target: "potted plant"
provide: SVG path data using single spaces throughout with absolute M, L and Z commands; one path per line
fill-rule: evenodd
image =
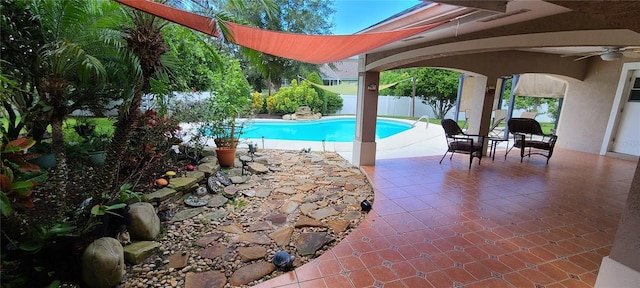
M 247 108 L 249 98 L 248 94 L 242 98 L 241 94 L 237 97 L 223 96 L 218 95 L 211 97 L 209 102 L 210 119 L 199 128 L 201 133 L 206 133 L 209 137 L 213 138 L 216 146 L 216 155 L 221 166 L 226 167 L 233 167 L 236 150 L 243 127 L 243 123 L 238 123 L 237 118 L 245 108 Z

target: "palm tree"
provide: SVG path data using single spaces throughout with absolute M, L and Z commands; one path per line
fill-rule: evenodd
M 56 167 L 53 180 L 59 191 L 58 200 L 60 204 L 64 203 L 68 170 L 65 151 L 62 125 L 67 116 L 77 109 L 85 107 L 89 104 L 99 101 L 98 93 L 107 83 L 108 73 L 99 57 L 113 55 L 112 51 L 117 50 L 117 42 L 113 41 L 108 25 L 116 22 L 105 20 L 119 13 L 120 6 L 108 1 L 94 0 L 90 1 L 80 0 L 38 0 L 32 2 L 31 12 L 40 20 L 45 44 L 38 50 L 38 60 L 41 77 L 37 78 L 35 83 L 39 98 L 45 108 L 41 111 L 46 113 L 52 128 L 52 150 L 56 159 Z

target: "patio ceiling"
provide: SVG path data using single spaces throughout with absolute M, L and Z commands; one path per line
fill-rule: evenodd
M 551 56 L 560 61 L 572 61 L 588 54 L 595 56 L 613 47 L 625 49 L 625 57 L 640 57 L 640 22 L 637 17 L 640 12 L 640 1 L 615 1 L 593 0 L 557 1 L 551 0 L 469 1 L 436 0 L 436 3 L 427 2 L 359 32 L 363 33 L 406 28 L 436 21 L 444 15 L 455 15 L 454 20 L 435 28 L 372 50 L 367 53 L 367 70 L 383 70 L 421 65 L 428 66 L 430 62 L 438 63 L 438 59 L 444 58 L 495 52 L 526 55 L 537 54 Z M 410 56 L 411 60 L 401 58 L 410 51 L 419 51 L 418 56 Z M 394 64 L 382 63 L 380 59 L 396 57 L 388 61 Z M 488 6 L 486 2 L 495 2 Z M 498 3 L 507 3 L 503 7 Z

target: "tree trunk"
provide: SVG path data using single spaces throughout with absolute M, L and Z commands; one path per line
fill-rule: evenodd
M 52 149 L 56 162 L 56 167 L 54 168 L 52 180 L 57 190 L 56 201 L 59 207 L 64 208 L 66 201 L 66 192 L 67 188 L 66 186 L 68 178 L 68 167 L 66 161 L 66 153 L 64 145 L 63 130 L 62 125 L 64 120 L 58 116 L 52 118 L 51 124 L 52 128 Z M 63 213 L 64 209 L 61 209 L 59 211 Z
M 93 195 L 94 198 L 101 195 L 113 195 L 116 187 L 121 157 L 131 136 L 131 129 L 134 125 L 137 117 L 143 94 L 141 86 L 138 86 L 126 113 L 121 113 L 118 118 L 117 122 L 115 123 L 114 134 L 107 148 L 105 161 L 94 182 L 98 184 Z

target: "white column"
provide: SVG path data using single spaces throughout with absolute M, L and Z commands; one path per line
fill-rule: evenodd
M 377 113 L 379 78 L 379 72 L 370 72 L 364 71 L 365 63 L 365 58 L 361 56 L 359 60 L 358 87 L 356 113 L 356 125 L 355 138 L 353 144 L 353 164 L 359 166 L 368 166 L 375 165 L 376 151 L 375 133 Z

